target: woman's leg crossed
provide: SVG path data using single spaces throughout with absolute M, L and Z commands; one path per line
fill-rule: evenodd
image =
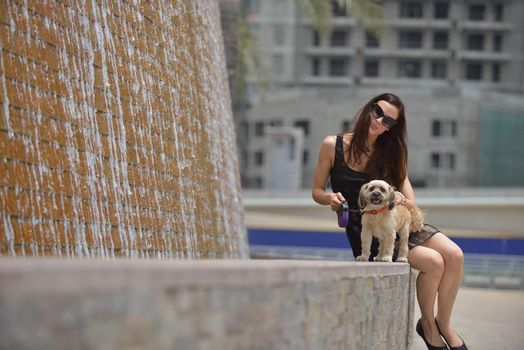
M 444 259 L 444 270 L 438 292 L 438 306 L 437 317 L 438 325 L 444 336 L 450 343 L 449 345 L 455 347 L 459 346 L 463 343 L 451 326 L 451 315 L 458 291 L 462 280 L 464 259 L 463 253 L 460 247 L 443 234 L 439 232 L 434 235 L 424 246 L 438 251 Z
M 440 337 L 435 321 L 434 308 L 438 290 L 444 271 L 444 259 L 438 251 L 424 246 L 417 246 L 409 251 L 408 260 L 412 267 L 420 271 L 416 281 L 417 298 L 420 308 L 422 317 L 421 321 L 425 336 L 429 343 L 435 346 L 442 346 L 445 344 Z

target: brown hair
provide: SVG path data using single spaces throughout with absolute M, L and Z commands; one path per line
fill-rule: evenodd
M 385 93 L 374 97 L 363 106 L 356 115 L 353 130 L 353 137 L 348 149 L 350 162 L 358 164 L 362 161 L 361 156 L 370 151 L 366 145 L 370 123 L 370 114 L 373 104 L 381 100 L 384 100 L 398 108 L 398 113 L 397 124 L 390 129 L 379 136 L 376 141 L 374 150 L 368 162 L 364 171 L 370 179 L 383 179 L 398 189 L 401 188 L 403 182 L 407 175 L 407 162 L 408 158 L 407 139 L 404 104 L 399 97 L 391 93 Z

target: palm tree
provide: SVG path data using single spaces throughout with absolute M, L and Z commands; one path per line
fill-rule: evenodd
M 375 0 L 294 0 L 298 6 L 307 16 L 311 18 L 313 26 L 322 35 L 328 35 L 332 29 L 332 10 L 334 5 L 339 7 L 349 13 L 362 25 L 379 38 L 383 30 L 383 14 L 381 5 Z M 261 55 L 256 44 L 256 40 L 250 32 L 247 20 L 247 11 L 243 10 L 239 21 L 237 35 L 238 50 L 237 69 L 235 75 L 234 91 L 233 92 L 235 102 L 244 101 L 244 82 L 247 75 L 251 74 L 256 77 L 259 85 L 262 89 L 268 86 L 268 76 L 267 72 L 261 63 Z M 242 0 L 245 2 L 250 0 Z
M 332 27 L 331 19 L 332 17 L 332 7 L 335 5 L 349 13 L 362 25 L 379 36 L 382 29 L 382 24 L 383 14 L 381 5 L 375 0 L 295 0 L 296 4 L 313 20 L 313 25 L 321 34 L 326 35 L 331 31 Z

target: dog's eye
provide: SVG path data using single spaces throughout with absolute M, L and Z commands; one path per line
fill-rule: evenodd
M 380 190 L 383 194 L 384 193 L 386 192 L 385 188 L 381 187 L 380 186 Z
M 371 192 L 373 192 L 375 190 L 375 186 L 371 186 L 369 190 Z

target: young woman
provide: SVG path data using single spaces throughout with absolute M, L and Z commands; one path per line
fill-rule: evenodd
M 359 112 L 352 132 L 341 135 L 326 136 L 321 146 L 315 175 L 312 188 L 312 197 L 319 204 L 331 206 L 331 210 L 336 211 L 340 210 L 342 202 L 347 201 L 351 210 L 350 221 L 346 228 L 346 233 L 355 257 L 361 255 L 361 217 L 358 211 L 357 199 L 362 185 L 373 179 L 385 180 L 396 188 L 396 204 L 411 207 L 415 205 L 415 195 L 407 174 L 407 137 L 404 105 L 399 97 L 389 92 L 375 97 L 365 104 Z M 465 343 L 457 334 L 451 324 L 451 316 L 453 307 L 462 278 L 463 268 L 463 254 L 460 248 L 439 230 L 426 224 L 420 231 L 410 233 L 408 262 L 411 266 L 420 271 L 416 284 L 418 301 L 422 317 L 417 323 L 416 331 L 423 339 L 429 349 L 447 349 L 444 340 L 451 349 L 467 350 Z M 378 241 L 373 242 L 371 258 L 377 254 Z M 326 190 L 328 179 L 331 183 L 332 193 Z M 436 318 L 433 308 L 438 297 Z

